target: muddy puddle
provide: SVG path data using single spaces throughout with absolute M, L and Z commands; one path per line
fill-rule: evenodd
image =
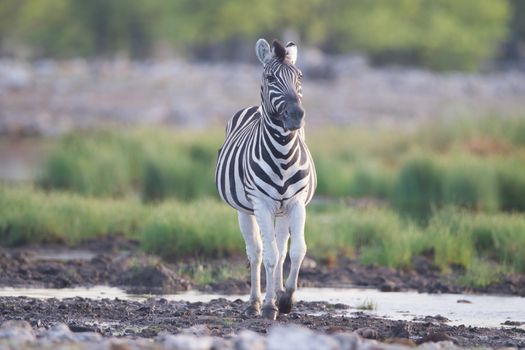
M 344 304 L 349 308 L 341 307 L 337 314 L 350 317 L 357 312 L 376 317 L 397 320 L 429 322 L 439 322 L 451 325 L 464 325 L 478 327 L 500 327 L 508 324 L 514 327 L 518 326 L 525 330 L 525 298 L 512 296 L 479 295 L 461 294 L 432 294 L 412 292 L 382 292 L 375 289 L 353 288 L 340 289 L 328 288 L 302 288 L 297 293 L 297 299 L 306 302 L 327 302 L 333 305 Z M 26 297 L 42 299 L 55 298 L 60 299 L 80 297 L 91 299 L 115 299 L 135 301 L 147 301 L 152 296 L 143 294 L 130 294 L 119 288 L 103 286 L 90 288 L 68 288 L 58 289 L 36 288 L 0 288 L 0 297 Z M 230 301 L 238 300 L 247 301 L 249 296 L 244 294 L 223 295 L 190 291 L 178 294 L 158 295 L 154 298 L 176 301 L 207 303 L 215 299 L 223 298 Z M 309 314 L 316 315 L 318 311 L 312 310 Z

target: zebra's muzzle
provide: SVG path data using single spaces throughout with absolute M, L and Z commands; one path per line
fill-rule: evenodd
M 289 104 L 286 108 L 284 112 L 284 118 L 283 122 L 285 129 L 293 131 L 302 128 L 304 125 L 304 116 L 305 112 L 303 108 L 298 104 L 294 103 L 295 104 Z

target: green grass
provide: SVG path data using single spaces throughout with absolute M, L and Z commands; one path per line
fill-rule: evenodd
M 47 193 L 29 188 L 21 188 L 11 189 L 0 185 L 0 243 L 7 245 L 18 245 L 30 243 L 61 242 L 68 244 L 74 244 L 83 239 L 96 237 L 109 234 L 123 233 L 131 237 L 137 237 L 139 225 L 148 214 L 140 202 L 132 199 L 123 199 L 119 200 L 90 198 L 68 193 Z
M 499 197 L 496 171 L 492 165 L 484 160 L 468 157 L 460 157 L 460 158 L 452 160 L 452 164 L 448 165 L 446 173 L 444 177 L 442 193 L 443 203 L 471 209 L 478 211 L 494 212 L 499 209 Z
M 493 117 L 475 121 L 466 119 L 425 125 L 413 131 L 399 130 L 349 128 L 308 130 L 307 140 L 315 160 L 318 177 L 317 194 L 332 197 L 372 197 L 386 199 L 401 213 L 425 222 L 436 209 L 452 205 L 485 212 L 506 211 L 525 211 L 525 142 L 519 131 L 525 129 L 525 118 L 497 118 Z M 42 188 L 65 190 L 91 196 L 121 198 L 137 194 L 147 203 L 169 199 L 192 200 L 208 197 L 217 197 L 214 181 L 214 171 L 217 151 L 223 140 L 223 131 L 184 131 L 147 129 L 143 130 L 103 131 L 71 134 L 60 140 L 47 159 L 38 182 Z
M 249 275 L 249 269 L 248 265 L 242 264 L 238 265 L 226 264 L 224 262 L 218 262 L 214 261 L 210 262 L 203 261 L 202 263 L 193 263 L 180 267 L 179 274 L 189 276 L 194 283 L 199 286 L 206 286 L 215 283 L 219 283 L 231 279 L 246 280 Z
M 170 132 L 162 130 L 145 129 L 147 130 L 103 131 L 70 134 L 62 138 L 50 154 L 45 164 L 38 182 L 43 188 L 67 190 L 87 195 L 114 197 L 120 197 L 139 192 L 145 201 L 156 201 L 171 197 L 182 199 L 192 199 L 215 194 L 214 175 L 214 165 L 221 138 L 219 133 L 187 132 Z
M 314 205 L 308 212 L 306 235 L 309 254 L 320 261 L 329 261 L 342 257 L 359 258 L 363 263 L 410 269 L 415 256 L 432 252 L 435 265 L 445 273 L 458 268 L 465 270 L 464 284 L 482 285 L 497 279 L 504 272 L 525 272 L 525 256 L 522 249 L 525 245 L 525 217 L 521 214 L 472 212 L 452 207 L 445 208 L 435 213 L 426 226 L 421 226 L 387 208 L 355 208 L 335 203 L 330 205 Z M 0 186 L 0 244 L 9 246 L 33 243 L 60 242 L 73 245 L 85 239 L 120 233 L 139 240 L 144 250 L 170 260 L 178 260 L 188 257 L 204 259 L 229 256 L 244 256 L 244 243 L 238 228 L 235 211 L 223 203 L 210 199 L 202 199 L 187 203 L 171 200 L 156 204 L 145 204 L 136 198 L 115 199 L 87 197 L 69 193 L 45 192 L 29 187 L 15 188 Z M 199 278 L 203 280 L 220 276 L 226 278 L 231 271 L 205 272 Z
M 364 301 L 356 306 L 356 309 L 361 310 L 377 310 L 377 303 L 371 299 L 365 298 Z
M 392 202 L 394 207 L 401 213 L 409 215 L 424 221 L 428 219 L 434 209 L 442 203 L 442 183 L 443 171 L 436 163 L 436 161 L 429 157 L 419 157 L 408 160 L 405 165 L 401 168 L 393 189 Z
M 525 137 L 525 118 L 487 118 L 474 121 L 469 119 L 425 125 L 413 131 L 400 130 L 348 128 L 307 130 L 307 141 L 315 160 L 319 181 L 317 193 L 335 199 L 331 204 L 315 204 L 310 207 L 306 231 L 309 254 L 320 260 L 333 261 L 342 256 L 360 259 L 363 263 L 410 269 L 414 256 L 421 254 L 433 256 L 434 264 L 445 273 L 457 269 L 465 271 L 462 283 L 481 286 L 498 279 L 505 271 L 525 272 L 525 259 L 519 248 L 525 246 Z M 147 129 L 76 133 L 63 137 L 49 154 L 35 188 L 16 188 L 0 187 L 0 243 L 6 245 L 46 242 L 78 243 L 82 239 L 120 233 L 140 240 L 142 249 L 173 261 L 188 256 L 206 258 L 244 254 L 244 244 L 238 229 L 235 211 L 218 201 L 213 177 L 217 151 L 223 139 L 223 131 L 184 131 Z M 349 208 L 344 205 L 344 197 L 381 197 L 387 205 L 383 208 Z M 202 272 L 201 280 L 218 276 L 219 272 Z
M 145 251 L 157 254 L 167 259 L 175 259 L 187 256 L 218 257 L 241 253 L 244 249 L 244 244 L 237 225 L 237 217 L 235 211 L 228 206 L 213 200 L 206 199 L 184 204 L 179 202 L 169 201 L 151 208 L 151 213 L 141 226 L 142 246 Z

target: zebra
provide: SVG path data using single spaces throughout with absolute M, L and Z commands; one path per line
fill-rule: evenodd
M 238 211 L 238 222 L 244 239 L 251 272 L 251 290 L 248 306 L 243 313 L 251 317 L 261 315 L 261 260 L 263 260 L 266 273 L 266 292 L 262 309 L 262 317 L 275 320 L 279 313 L 286 314 L 291 311 L 294 293 L 297 288 L 298 274 L 307 249 L 304 236 L 305 208 L 312 198 L 316 187 L 316 175 L 313 160 L 305 142 L 304 127 L 304 110 L 302 106 L 301 72 L 295 65 L 297 57 L 297 46 L 291 41 L 284 46 L 275 39 L 271 47 L 265 39 L 259 39 L 256 44 L 256 55 L 263 65 L 263 71 L 260 94 L 262 104 L 238 111 L 227 123 L 224 145 L 219 149 L 215 177 L 216 185 L 221 198 Z M 285 260 L 289 237 L 291 266 L 288 278 L 283 287 L 283 264 Z

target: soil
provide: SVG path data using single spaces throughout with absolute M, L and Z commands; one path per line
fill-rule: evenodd
M 428 341 L 450 340 L 461 346 L 521 346 L 525 346 L 525 330 L 518 325 L 508 324 L 506 328 L 495 329 L 447 325 L 445 320 L 430 316 L 412 321 L 397 321 L 372 317 L 361 312 L 352 312 L 351 317 L 342 315 L 341 310 L 348 309 L 346 305 L 299 301 L 291 314 L 281 316 L 274 322 L 258 318 L 243 317 L 244 301 L 219 299 L 206 303 L 175 302 L 157 298 L 144 302 L 113 299 L 93 300 L 82 298 L 40 300 L 22 297 L 1 297 L 0 302 L 0 323 L 9 320 L 27 320 L 34 328 L 49 327 L 58 322 L 66 323 L 72 331 L 94 331 L 104 336 L 154 337 L 164 330 L 174 334 L 191 326 L 200 325 L 199 331 L 207 335 L 227 337 L 243 328 L 265 334 L 272 324 L 297 324 L 328 333 L 355 331 L 363 337 L 405 344 L 422 343 Z M 86 242 L 74 250 L 61 246 L 0 248 L 0 287 L 49 287 L 56 288 L 105 284 L 121 287 L 131 292 L 146 293 L 172 293 L 194 289 L 230 294 L 249 292 L 248 280 L 228 279 L 205 285 L 197 285 L 179 271 L 188 271 L 188 266 L 203 262 L 187 261 L 169 264 L 139 251 L 138 243 L 119 237 Z M 422 292 L 462 292 L 466 289 L 453 283 L 453 277 L 442 277 L 425 258 L 421 258 L 415 271 L 400 271 L 381 267 L 365 266 L 351 260 L 341 261 L 337 267 L 327 267 L 307 258 L 301 273 L 301 286 L 324 287 L 340 287 L 352 285 L 376 287 L 384 291 L 416 289 Z M 522 275 L 477 291 L 525 295 L 525 280 Z M 236 263 L 248 267 L 243 257 L 207 262 L 210 267 Z M 70 256 L 64 258 L 64 252 Z
M 15 287 L 33 287 L 60 288 L 80 286 L 107 285 L 122 287 L 132 293 L 149 293 L 153 294 L 174 293 L 188 290 L 192 288 L 192 282 L 176 273 L 175 270 L 165 265 L 157 258 L 146 255 L 138 250 L 138 243 L 117 237 L 110 239 L 86 242 L 80 247 L 70 250 L 62 246 L 28 247 L 12 249 L 0 249 L 0 286 Z M 68 258 L 54 258 L 62 255 L 67 252 Z
M 396 321 L 371 317 L 360 312 L 355 312 L 350 317 L 340 315 L 342 305 L 319 302 L 298 302 L 292 314 L 279 316 L 276 322 L 259 318 L 247 318 L 241 313 L 246 306 L 242 300 L 229 301 L 225 299 L 216 299 L 206 303 L 175 302 L 164 299 L 150 299 L 145 302 L 103 299 L 94 300 L 77 297 L 63 300 L 51 299 L 42 300 L 20 297 L 2 297 L 0 301 L 0 323 L 9 320 L 24 320 L 29 322 L 33 328 L 48 328 L 59 322 L 67 324 L 73 332 L 96 332 L 104 336 L 119 336 L 152 338 L 165 331 L 175 334 L 185 331 L 191 327 L 197 335 L 206 335 L 226 337 L 245 329 L 265 334 L 273 324 L 297 324 L 329 334 L 344 332 L 356 332 L 364 338 L 375 339 L 385 342 L 394 342 L 406 345 L 423 343 L 429 341 L 451 341 L 457 345 L 468 347 L 484 346 L 499 347 L 525 347 L 525 330 L 518 328 L 507 328 L 495 329 L 460 326 L 449 326 L 438 320 L 430 318 L 415 322 Z
M 12 249 L 0 248 L 0 287 L 38 287 L 59 288 L 81 286 L 108 285 L 120 287 L 132 293 L 164 294 L 173 293 L 195 289 L 222 294 L 243 294 L 249 292 L 249 266 L 245 257 L 234 257 L 226 259 L 202 261 L 198 260 L 183 260 L 168 264 L 153 256 L 149 256 L 140 251 L 137 242 L 117 236 L 109 238 L 84 242 L 73 250 L 63 246 L 30 246 Z M 383 267 L 360 264 L 357 260 L 342 259 L 334 266 L 318 263 L 307 257 L 302 267 L 299 282 L 301 287 L 341 287 L 358 286 L 376 288 L 386 292 L 393 291 L 415 290 L 428 293 L 483 293 L 525 296 L 525 275 L 507 275 L 498 282 L 482 288 L 473 288 L 464 286 L 456 282 L 463 271 L 458 270 L 444 276 L 432 265 L 430 257 L 416 257 L 413 270 L 399 270 Z M 245 279 L 220 279 L 208 284 L 196 284 L 186 272 L 197 269 L 208 268 L 212 270 L 230 266 L 246 268 Z M 69 258 L 57 258 L 61 253 L 67 253 Z M 285 263 L 285 270 L 289 267 Z

